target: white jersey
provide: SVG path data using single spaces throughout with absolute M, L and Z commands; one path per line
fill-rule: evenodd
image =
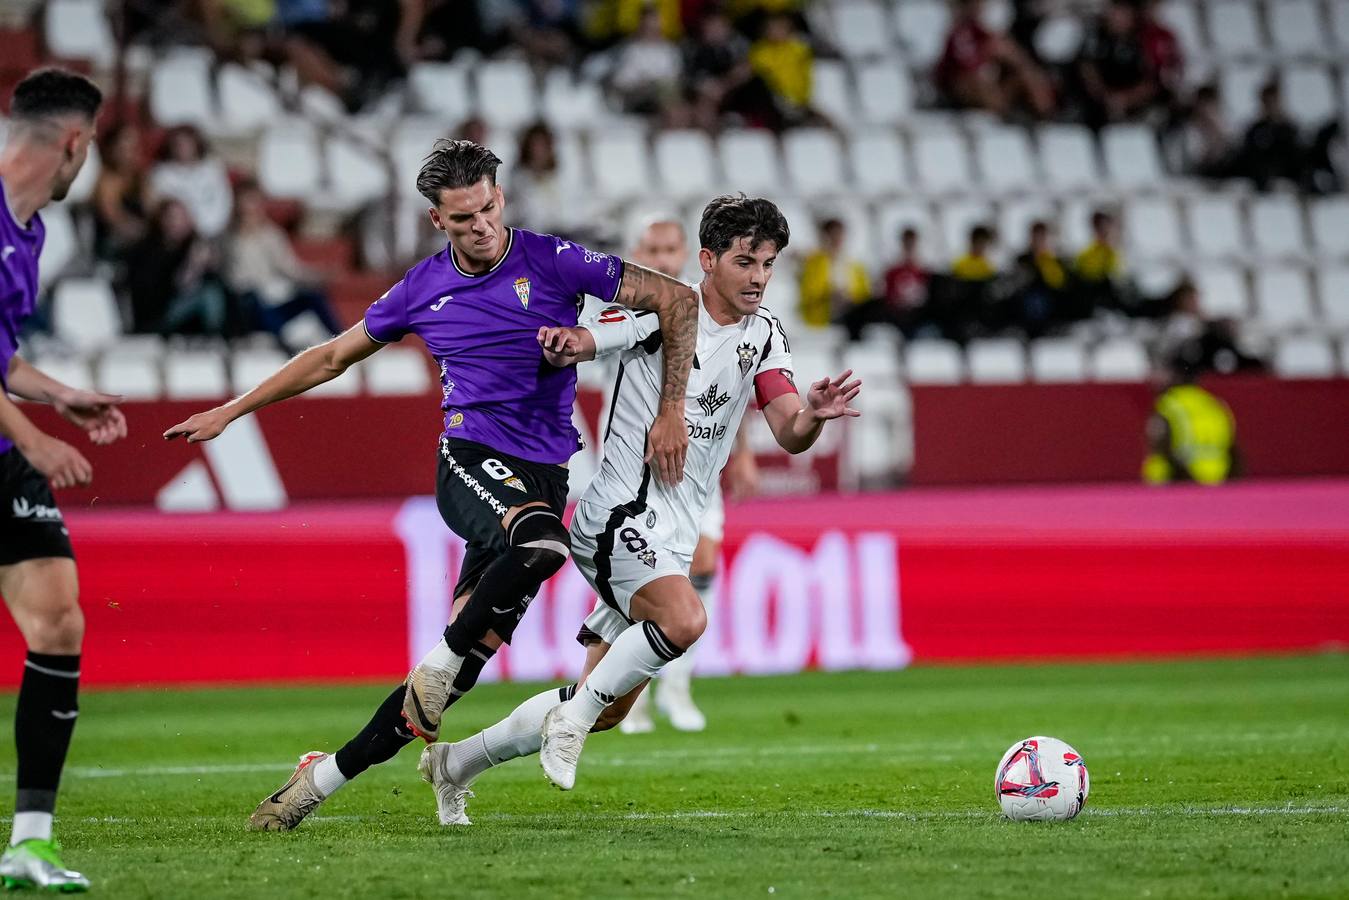
M 638 501 L 665 523 L 672 553 L 691 553 L 697 544 L 702 516 L 728 458 L 760 373 L 792 369 L 789 345 L 779 321 L 765 308 L 732 324 L 718 325 L 700 302 L 696 352 L 686 391 L 685 420 L 689 439 L 683 480 L 672 487 L 661 482 L 644 462 L 646 435 L 658 411 L 663 382 L 663 349 L 656 314 L 609 306 L 595 319 L 583 324 L 595 338 L 597 355 L 620 352 L 599 470 L 580 500 L 583 504 L 610 510 Z

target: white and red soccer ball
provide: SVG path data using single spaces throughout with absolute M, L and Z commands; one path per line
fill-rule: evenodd
M 1069 744 L 1051 737 L 1035 736 L 1018 742 L 1010 747 L 999 762 L 995 777 L 995 792 L 1005 817 L 1015 821 L 1066 821 L 1076 816 L 1085 804 L 1089 793 L 1089 776 L 1083 759 Z

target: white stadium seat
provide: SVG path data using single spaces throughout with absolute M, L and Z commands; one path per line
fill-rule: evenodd
M 1069 14 L 1047 16 L 1035 32 L 1034 49 L 1045 62 L 1056 65 L 1071 63 L 1079 54 L 1085 30 L 1081 16 Z
M 317 386 L 311 389 L 301 396 L 308 398 L 315 398 L 348 397 L 359 395 L 362 390 L 362 382 L 363 366 L 352 366 L 341 375 L 334 379 Z
M 1049 185 L 1058 191 L 1071 191 L 1083 188 L 1095 188 L 1100 186 L 1101 176 L 1095 145 L 1090 132 L 1085 127 L 1073 125 L 1050 125 L 1038 129 L 1038 138 L 1041 165 Z
M 44 289 L 54 284 L 72 262 L 80 251 L 80 245 L 69 207 L 66 203 L 55 203 L 44 208 L 41 213 L 46 232 L 45 239 L 39 258 L 39 285 Z
M 1349 256 L 1349 199 L 1338 197 L 1311 200 L 1309 210 L 1312 235 L 1321 254 L 1326 256 L 1337 257 Z
M 901 377 L 900 355 L 894 341 L 879 340 L 865 340 L 848 344 L 843 351 L 842 367 L 852 369 L 855 377 L 861 378 L 863 382 L 879 386 L 892 385 Z
M 836 134 L 825 129 L 810 128 L 787 131 L 782 140 L 782 150 L 786 169 L 791 183 L 798 193 L 808 196 L 835 194 L 846 181 L 843 169 L 844 154 L 842 146 Z
M 324 163 L 327 175 L 328 193 L 344 208 L 353 209 L 385 196 L 389 190 L 392 175 L 390 162 L 381 158 L 382 144 L 378 142 L 360 142 L 353 136 L 332 136 L 323 145 Z
M 28 361 L 43 373 L 56 380 L 71 387 L 81 390 L 97 390 L 87 358 L 81 357 L 74 357 L 68 354 L 62 353 L 34 357 Z
M 44 38 L 47 49 L 53 56 L 61 59 L 86 60 L 100 68 L 110 68 L 115 60 L 116 44 L 107 16 L 103 0 L 48 0 L 44 21 Z
M 1204 258 L 1246 258 L 1250 252 L 1250 241 L 1245 233 L 1240 206 L 1234 196 L 1221 194 L 1205 194 L 1191 199 L 1186 206 L 1190 239 L 1196 253 Z
M 1254 248 L 1259 255 L 1267 258 L 1302 259 L 1308 257 L 1308 241 L 1303 222 L 1301 205 L 1297 198 L 1289 195 L 1262 195 L 1252 200 L 1250 206 L 1250 221 Z
M 223 355 L 212 351 L 174 351 L 167 355 L 164 362 L 165 392 L 170 399 L 203 399 L 225 397 L 231 392 Z
M 592 165 L 592 170 L 604 176 L 597 179 L 597 187 L 607 196 L 614 198 L 634 197 L 649 192 L 652 178 L 649 166 L 650 153 L 647 146 L 645 132 L 638 130 L 621 129 L 607 131 L 593 136 L 590 144 Z
M 907 50 L 906 56 L 914 67 L 924 69 L 936 63 L 942 52 L 950 24 L 950 12 L 948 4 L 942 0 L 906 0 L 894 4 L 896 32 Z
M 1282 57 L 1322 54 L 1326 49 L 1326 26 L 1315 0 L 1277 0 L 1267 7 L 1269 26 L 1273 43 Z
M 1187 62 L 1202 58 L 1206 55 L 1208 48 L 1204 35 L 1197 4 L 1191 0 L 1167 0 L 1160 6 L 1160 18 L 1172 30 L 1180 44 L 1182 51 Z
M 1033 151 L 1026 131 L 1022 128 L 1008 127 L 995 127 L 975 131 L 974 138 L 977 162 L 985 185 L 996 192 L 1009 192 L 1034 189 L 1043 183 L 1034 169 Z
M 1200 293 L 1199 302 L 1203 313 L 1211 317 L 1243 319 L 1248 315 L 1247 285 L 1244 273 L 1227 266 L 1202 266 L 1195 274 L 1196 285 Z
M 1246 63 L 1226 66 L 1220 72 L 1222 106 L 1225 114 L 1236 129 L 1238 134 L 1256 118 L 1259 112 L 1258 92 L 1272 75 L 1272 70 L 1263 65 Z
M 1008 338 L 992 338 L 971 341 L 966 348 L 966 360 L 971 381 L 977 383 L 1019 383 L 1026 380 L 1026 362 L 1024 346 L 1020 340 Z
M 1258 269 L 1255 274 L 1254 292 L 1257 318 L 1266 326 L 1275 330 L 1288 330 L 1311 325 L 1316 320 L 1307 272 L 1299 268 L 1280 266 Z
M 209 130 L 217 115 L 211 83 L 211 58 L 209 50 L 205 54 L 180 48 L 173 51 L 155 64 L 150 74 L 149 108 L 155 123 L 163 127 L 190 124 Z
M 905 368 L 908 381 L 914 384 L 956 384 L 962 381 L 964 366 L 960 347 L 952 341 L 925 339 L 910 342 L 905 348 Z
M 943 237 L 935 226 L 931 209 L 924 203 L 913 201 L 893 201 L 883 205 L 878 209 L 876 219 L 876 231 L 878 235 L 881 255 L 886 264 L 897 256 L 900 248 L 900 234 L 904 228 L 912 227 L 918 231 L 920 251 L 927 260 L 944 259 L 949 255 Z
M 913 140 L 913 154 L 917 177 L 917 188 L 925 193 L 967 192 L 975 187 L 968 150 L 964 137 L 957 131 L 940 129 L 916 133 Z
M 477 95 L 477 113 L 490 125 L 510 129 L 522 128 L 536 119 L 539 89 L 529 64 L 521 60 L 487 60 L 476 67 Z
M 273 348 L 263 349 L 255 348 L 234 352 L 230 363 L 231 393 L 238 395 L 247 392 L 277 371 L 287 360 L 286 355 L 278 349 Z
M 579 124 L 596 125 L 607 115 L 601 86 L 593 80 L 574 79 L 568 70 L 562 67 L 554 67 L 545 77 L 541 106 L 541 112 L 545 121 L 555 129 L 573 129 Z
M 1159 185 L 1163 177 L 1155 130 L 1144 125 L 1110 125 L 1101 131 L 1102 152 L 1106 169 L 1111 181 L 1117 186 L 1124 189 L 1152 188 Z
M 369 392 L 378 395 L 419 395 L 431 390 L 432 381 L 424 356 L 419 350 L 392 347 L 375 354 L 364 364 L 366 385 Z
M 1335 44 L 1342 49 L 1349 49 L 1349 0 L 1330 0 L 1329 6 L 1331 25 L 1331 30 Z
M 104 279 L 64 278 L 56 284 L 53 301 L 52 324 L 55 334 L 67 344 L 80 351 L 90 351 L 100 349 L 114 342 L 122 332 L 122 325 L 116 299 L 108 282 Z
M 1084 345 L 1076 340 L 1065 338 L 1048 338 L 1033 341 L 1030 346 L 1030 372 L 1033 380 L 1046 383 L 1073 383 L 1085 381 L 1087 377 L 1087 359 Z
M 1283 100 L 1289 116 L 1301 127 L 1310 129 L 1318 127 L 1337 117 L 1339 110 L 1335 87 L 1329 72 L 1324 66 L 1307 64 L 1288 66 L 1281 75 Z
M 822 113 L 837 127 L 848 128 L 855 119 L 853 100 L 854 94 L 847 65 L 837 60 L 820 59 L 814 62 L 812 72 L 811 106 Z
M 779 161 L 777 143 L 770 133 L 760 130 L 737 130 L 724 133 L 719 139 L 719 156 L 723 171 L 729 183 L 745 193 L 776 193 L 782 189 L 784 178 Z
M 393 132 L 392 149 L 395 173 L 395 185 L 402 194 L 410 198 L 418 198 L 415 185 L 417 176 L 426 157 L 431 151 L 435 141 L 449 136 L 452 125 L 430 117 L 411 117 L 403 119 Z
M 673 130 L 658 133 L 654 139 L 654 159 L 661 189 L 671 196 L 683 199 L 706 196 L 716 191 L 721 181 L 716 171 L 712 140 L 705 132 L 697 130 Z
M 1172 200 L 1159 198 L 1145 198 L 1130 202 L 1124 214 L 1123 221 L 1125 242 L 1131 254 L 1144 258 L 1159 259 L 1174 258 L 1183 253 L 1185 244 L 1181 229 L 1179 215 Z
M 1098 345 L 1092 352 L 1088 366 L 1090 375 L 1093 380 L 1105 382 L 1140 382 L 1146 380 L 1150 367 L 1146 350 L 1139 341 L 1128 338 L 1113 338 Z
M 282 116 L 282 105 L 275 89 L 264 73 L 233 63 L 228 63 L 221 67 L 217 80 L 220 115 L 212 127 L 216 133 L 229 136 L 255 135 Z
M 1221 56 L 1246 56 L 1259 54 L 1265 46 L 1254 3 L 1249 0 L 1214 0 L 1208 4 L 1208 32 L 1215 51 Z
M 901 123 L 909 117 L 913 108 L 913 88 L 908 71 L 896 62 L 889 60 L 880 60 L 862 64 L 857 71 L 858 110 L 863 124 L 890 125 Z
M 908 169 L 907 153 L 898 136 L 891 130 L 877 130 L 854 135 L 849 142 L 849 154 L 853 179 L 856 186 L 872 196 L 901 191 L 910 186 L 912 182 Z
M 97 142 L 91 142 L 89 146 L 86 161 L 68 191 L 64 202 L 78 204 L 90 201 L 102 170 L 102 162 Z M 4 135 L 0 132 L 0 141 L 4 141 Z
M 472 109 L 467 68 L 453 63 L 439 62 L 417 62 L 408 71 L 407 86 L 416 109 L 422 112 L 437 114 L 454 125 L 468 117 Z
M 1323 338 L 1309 335 L 1299 335 L 1282 338 L 1276 346 L 1273 362 L 1274 371 L 1283 378 L 1328 378 L 1334 376 L 1338 367 L 1330 343 Z
M 1320 304 L 1321 320 L 1329 330 L 1341 333 L 1349 333 L 1349 266 L 1321 267 L 1318 273 L 1318 292 Z
M 160 398 L 163 393 L 163 380 L 156 360 L 122 353 L 112 353 L 103 355 L 96 367 L 96 388 L 106 393 L 118 394 L 132 400 L 151 400 Z
M 881 6 L 871 0 L 846 0 L 833 7 L 835 38 L 839 49 L 846 57 L 856 59 L 876 57 L 893 52 L 896 42 L 885 13 Z
M 290 122 L 274 125 L 265 132 L 258 146 L 258 183 L 267 195 L 280 198 L 308 199 L 316 193 L 321 183 L 322 163 L 317 136 L 305 122 Z

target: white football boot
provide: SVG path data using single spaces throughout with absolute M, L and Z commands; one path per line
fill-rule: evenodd
M 418 769 L 423 779 L 433 786 L 436 794 L 439 820 L 442 826 L 470 825 L 471 821 L 466 814 L 466 800 L 476 795 L 467 786 L 459 783 L 453 753 L 449 743 L 437 743 L 426 747 L 421 754 Z
M 539 756 L 541 765 L 548 780 L 562 790 L 571 790 L 574 786 L 580 755 L 589 732 L 588 728 L 569 719 L 562 712 L 562 705 L 550 710 L 545 717 L 542 732 L 542 743 Z
M 691 695 L 691 679 L 679 673 L 673 673 L 663 672 L 657 683 L 655 702 L 658 709 L 670 722 L 675 729 L 684 732 L 702 732 L 706 727 L 706 718 L 694 702 Z

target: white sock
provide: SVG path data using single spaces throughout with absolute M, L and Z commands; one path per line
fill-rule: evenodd
M 316 791 L 325 799 L 349 781 L 341 772 L 337 765 L 336 754 L 330 754 L 314 764 L 314 783 Z
M 14 846 L 28 839 L 50 840 L 52 835 L 53 814 L 49 812 L 27 811 L 18 812 L 14 815 L 10 845 Z
M 592 728 L 606 707 L 629 692 L 644 680 L 655 676 L 670 659 L 677 658 L 679 652 L 652 621 L 643 621 L 629 627 L 615 640 L 610 649 L 576 692 L 574 698 L 563 705 L 563 714 L 573 722 Z
M 458 783 L 467 786 L 487 769 L 510 760 L 538 753 L 541 745 L 543 720 L 551 709 L 564 701 L 558 688 L 550 688 L 526 700 L 514 709 L 506 718 L 469 738 L 450 745 L 456 768 L 455 779 Z
M 466 657 L 454 653 L 446 644 L 443 638 L 436 642 L 435 646 L 423 657 L 419 664 L 433 669 L 442 670 L 450 672 L 452 677 L 457 675 Z

